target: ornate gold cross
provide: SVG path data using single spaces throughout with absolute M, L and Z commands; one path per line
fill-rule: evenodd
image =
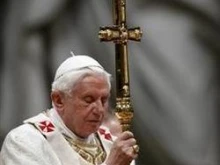
M 142 36 L 142 33 L 139 27 L 133 28 L 129 28 L 128 30 L 126 23 L 126 0 L 113 0 L 113 13 L 114 25 L 112 26 L 104 27 L 100 27 L 99 36 L 100 40 L 103 41 L 113 41 L 115 44 L 115 48 L 116 70 L 116 105 L 115 114 L 119 120 L 122 126 L 123 131 L 128 130 L 129 130 L 133 116 L 133 110 L 131 104 L 130 94 L 129 79 L 128 53 L 127 42 L 130 40 L 136 41 L 140 41 Z

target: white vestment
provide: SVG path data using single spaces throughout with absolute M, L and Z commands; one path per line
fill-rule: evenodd
M 0 165 L 92 165 L 80 156 L 70 145 L 64 137 L 63 134 L 65 134 L 70 137 L 77 138 L 63 123 L 56 111 L 53 109 L 46 113 L 41 113 L 34 117 L 24 121 L 24 124 L 12 130 L 7 136 L 4 142 L 2 147 L 0 161 Z M 106 127 L 101 126 L 100 128 L 105 131 L 104 133 L 97 132 L 102 145 L 108 156 L 110 149 L 113 143 L 112 140 L 109 140 L 109 135 L 114 140 L 115 138 L 109 134 L 109 132 Z M 93 134 L 86 139 L 89 142 L 93 140 L 95 135 Z

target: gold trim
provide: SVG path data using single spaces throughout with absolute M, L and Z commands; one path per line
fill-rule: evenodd
M 79 140 L 73 139 L 69 137 L 66 135 L 64 135 L 65 138 L 73 149 L 84 159 L 88 162 L 94 165 L 98 165 L 104 162 L 104 161 L 106 157 L 106 153 L 103 146 L 102 145 L 100 139 L 99 140 L 98 136 L 99 135 L 95 136 L 95 144 L 91 144 L 83 142 Z

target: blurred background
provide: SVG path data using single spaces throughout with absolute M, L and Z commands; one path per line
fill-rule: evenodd
M 143 32 L 143 37 L 141 43 L 129 42 L 130 83 L 133 107 L 135 112 L 132 129 L 141 147 L 140 154 L 137 160 L 137 165 L 220 165 L 219 149 L 220 145 L 219 140 L 220 136 L 219 127 L 219 102 L 220 70 L 219 66 L 220 56 L 220 0 L 127 0 L 127 22 L 129 27 L 140 26 Z M 115 79 L 114 43 L 100 43 L 98 36 L 99 26 L 112 25 L 112 0 L 82 0 L 78 1 L 68 0 L 0 0 L 0 6 L 1 11 L 0 18 L 1 23 L 0 30 L 0 134 L 0 147 L 6 134 L 12 129 L 21 124 L 23 120 L 51 107 L 50 96 L 50 86 L 56 69 L 61 62 L 70 56 L 70 50 L 77 54 L 87 54 L 97 59 Z M 114 101 L 114 88 L 112 100 Z

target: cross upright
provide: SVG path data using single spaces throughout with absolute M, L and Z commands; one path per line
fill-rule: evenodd
M 99 35 L 100 41 L 113 41 L 115 44 L 115 51 L 116 73 L 116 103 L 115 114 L 119 120 L 121 124 L 124 131 L 129 129 L 131 124 L 130 124 L 133 117 L 133 110 L 131 104 L 130 94 L 129 77 L 129 72 L 128 53 L 127 42 L 130 40 L 136 41 L 140 41 L 142 36 L 142 32 L 139 27 L 133 28 L 129 28 L 128 30 L 126 23 L 126 0 L 113 0 L 113 17 L 114 25 L 112 26 L 100 27 Z

